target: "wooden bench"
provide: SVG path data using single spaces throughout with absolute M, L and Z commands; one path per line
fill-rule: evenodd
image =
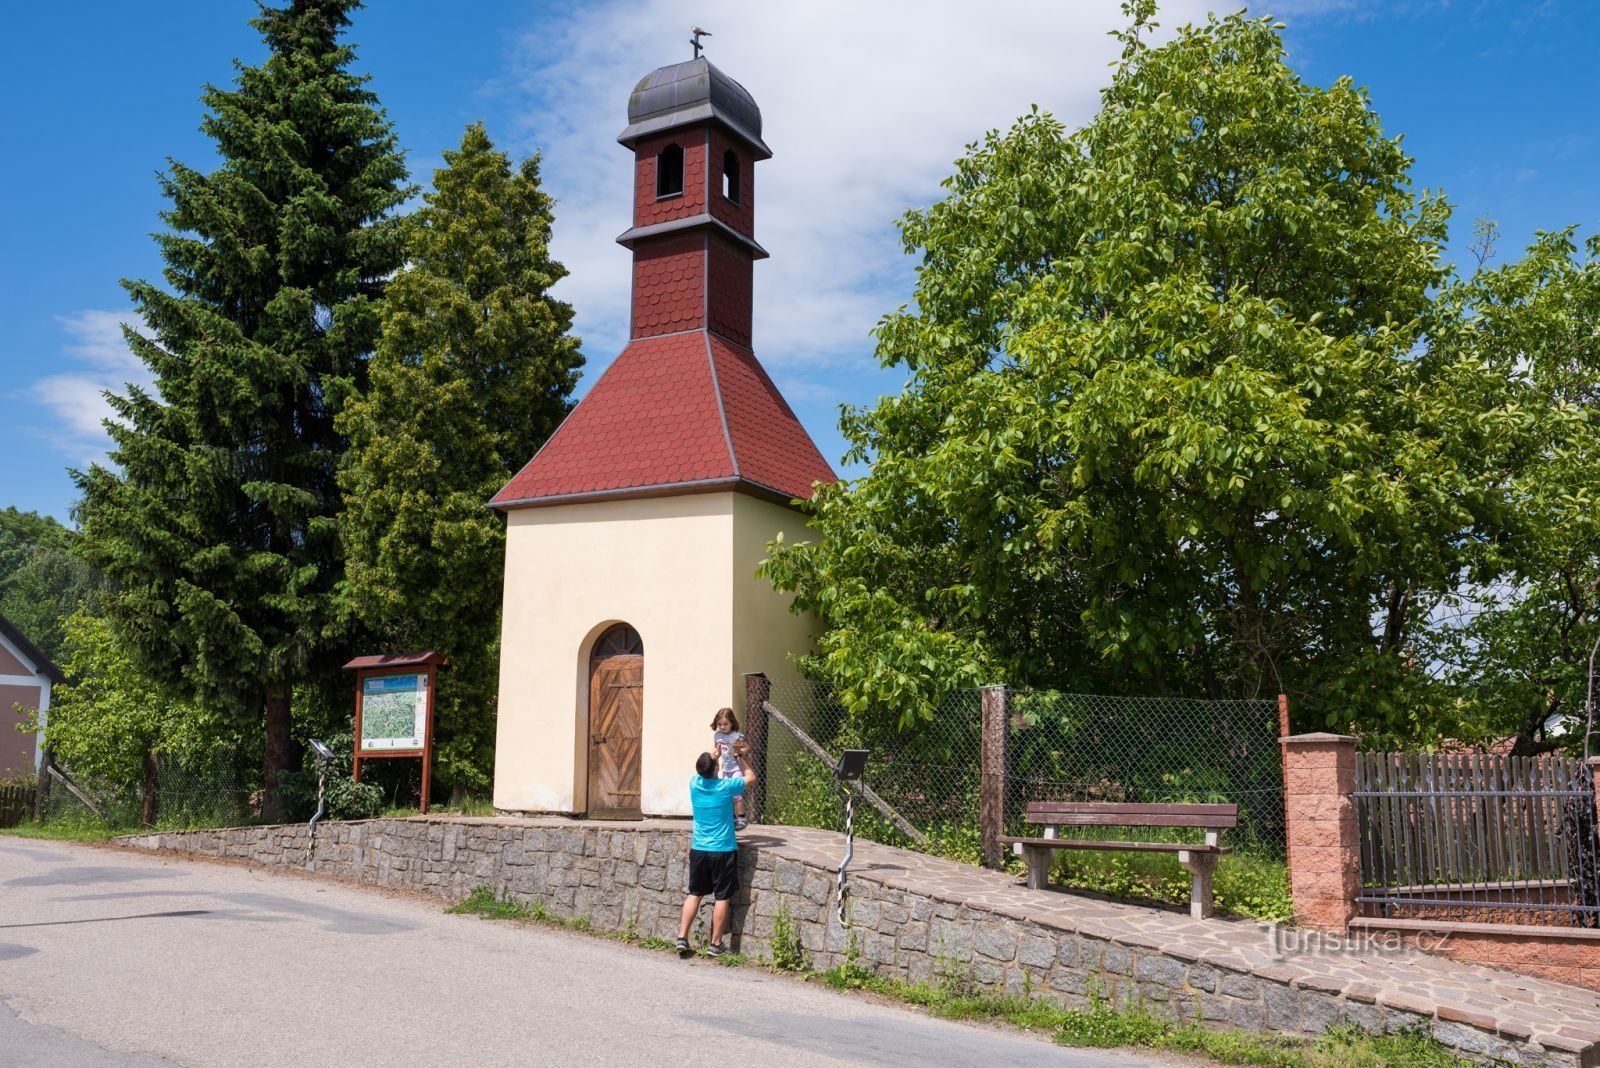
M 1194 918 L 1205 918 L 1213 912 L 1212 876 L 1219 856 L 1233 850 L 1220 844 L 1221 831 L 1237 827 L 1237 804 L 1159 804 L 1032 802 L 1026 808 L 1026 822 L 1043 827 L 1042 837 L 1003 837 L 1001 842 L 1012 844 L 1014 853 L 1024 857 L 1028 866 L 1027 886 L 1044 890 L 1055 849 L 1176 853 L 1179 864 L 1191 874 L 1190 912 Z M 1192 828 L 1204 831 L 1204 843 L 1099 840 L 1064 838 L 1059 835 L 1060 828 L 1089 827 Z

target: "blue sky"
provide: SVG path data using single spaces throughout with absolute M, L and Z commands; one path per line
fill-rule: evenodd
M 559 292 L 576 306 L 591 382 L 622 346 L 629 259 L 611 240 L 628 226 L 629 155 L 615 143 L 632 83 L 652 67 L 686 57 L 689 25 L 711 28 L 710 56 L 756 95 L 775 156 L 758 172 L 758 237 L 774 256 L 757 267 L 756 349 L 829 459 L 841 456 L 836 409 L 898 388 L 901 376 L 876 368 L 868 334 L 876 319 L 910 297 L 912 272 L 891 225 L 900 211 L 932 201 L 962 145 L 1039 103 L 1073 125 L 1091 116 L 1113 47 L 1104 32 L 1121 22 L 1115 1 L 999 0 L 976 22 L 967 0 L 759 5 L 744 0 L 438 3 L 382 0 L 358 15 L 352 38 L 422 183 L 468 123 L 481 118 L 504 149 L 544 152 L 546 181 L 558 201 L 556 252 L 573 272 Z M 161 265 L 150 237 L 163 205 L 155 177 L 168 155 L 201 168 L 213 163 L 211 144 L 198 133 L 200 86 L 232 79 L 231 59 L 260 60 L 246 0 L 167 0 L 159 6 L 104 2 L 14 7 L 0 51 L 0 90 L 9 103 L 0 134 L 0 194 L 9 206 L 0 261 L 0 411 L 6 413 L 0 503 L 66 516 L 75 495 L 66 468 L 103 457 L 99 391 L 141 376 L 118 339 L 118 322 L 130 312 L 118 278 L 158 276 Z M 1291 59 L 1304 78 L 1323 85 L 1346 73 L 1370 88 L 1387 131 L 1405 134 L 1418 185 L 1444 189 L 1456 206 L 1455 248 L 1465 249 L 1475 216 L 1499 220 L 1502 255 L 1513 254 L 1540 228 L 1600 224 L 1600 141 L 1587 78 L 1600 40 L 1600 6 L 1586 2 L 1372 3 L 1300 0 L 1256 7 L 1283 17 Z M 1160 19 L 1169 27 L 1202 15 L 1204 3 L 1167 0 Z

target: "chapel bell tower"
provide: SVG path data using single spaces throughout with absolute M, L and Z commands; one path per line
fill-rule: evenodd
M 717 708 L 743 709 L 743 673 L 761 671 L 780 683 L 813 641 L 814 620 L 789 612 L 790 601 L 754 575 L 770 540 L 811 537 L 794 503 L 836 477 L 755 357 L 752 347 L 752 266 L 768 255 L 754 237 L 755 164 L 770 158 L 757 105 L 746 90 L 703 57 L 650 72 L 633 90 L 619 142 L 634 153 L 632 224 L 617 240 L 633 252 L 629 343 L 540 451 L 489 503 L 508 514 L 494 799 L 500 810 L 558 812 L 610 818 L 689 814 L 687 784 Z

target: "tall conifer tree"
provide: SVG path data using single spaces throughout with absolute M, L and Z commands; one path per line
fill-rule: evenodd
M 440 680 L 437 767 L 441 780 L 459 790 L 486 788 L 492 766 L 504 523 L 483 505 L 553 432 L 567 412 L 582 358 L 571 329 L 573 309 L 547 292 L 567 271 L 549 255 L 553 202 L 541 188 L 537 156 L 515 168 L 476 123 L 437 173 L 425 205 L 407 220 L 407 268 L 390 284 L 368 394 L 345 409 L 337 423 L 352 442 L 341 477 L 348 511 L 342 527 L 351 607 L 395 647 L 438 648 L 455 664 Z
M 156 236 L 165 260 L 165 287 L 146 281 L 124 281 L 149 331 L 128 331 L 129 344 L 154 373 L 157 390 L 113 398 L 113 470 L 97 466 L 76 476 L 84 495 L 85 554 L 119 584 L 114 610 L 143 670 L 180 694 L 265 724 L 263 817 L 280 817 L 279 773 L 292 767 L 291 696 L 296 686 L 327 675 L 343 653 L 334 598 L 342 567 L 337 525 L 341 504 L 335 474 L 346 444 L 333 422 L 340 407 L 363 391 L 385 281 L 403 262 L 402 231 L 393 211 L 410 192 L 394 134 L 364 76 L 350 72 L 354 51 L 340 40 L 358 0 L 295 0 L 286 7 L 263 6 L 253 23 L 271 51 L 260 67 L 239 65 L 235 88 L 205 87 L 203 131 L 215 141 L 222 164 L 206 174 L 172 160 L 161 184 L 172 205 L 162 216 L 171 231 Z

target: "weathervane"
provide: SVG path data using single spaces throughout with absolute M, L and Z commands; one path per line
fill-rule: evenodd
M 703 46 L 700 39 L 704 36 L 712 36 L 711 31 L 706 31 L 695 25 L 692 29 L 692 35 L 691 42 L 694 52 L 694 59 L 700 58 Z

